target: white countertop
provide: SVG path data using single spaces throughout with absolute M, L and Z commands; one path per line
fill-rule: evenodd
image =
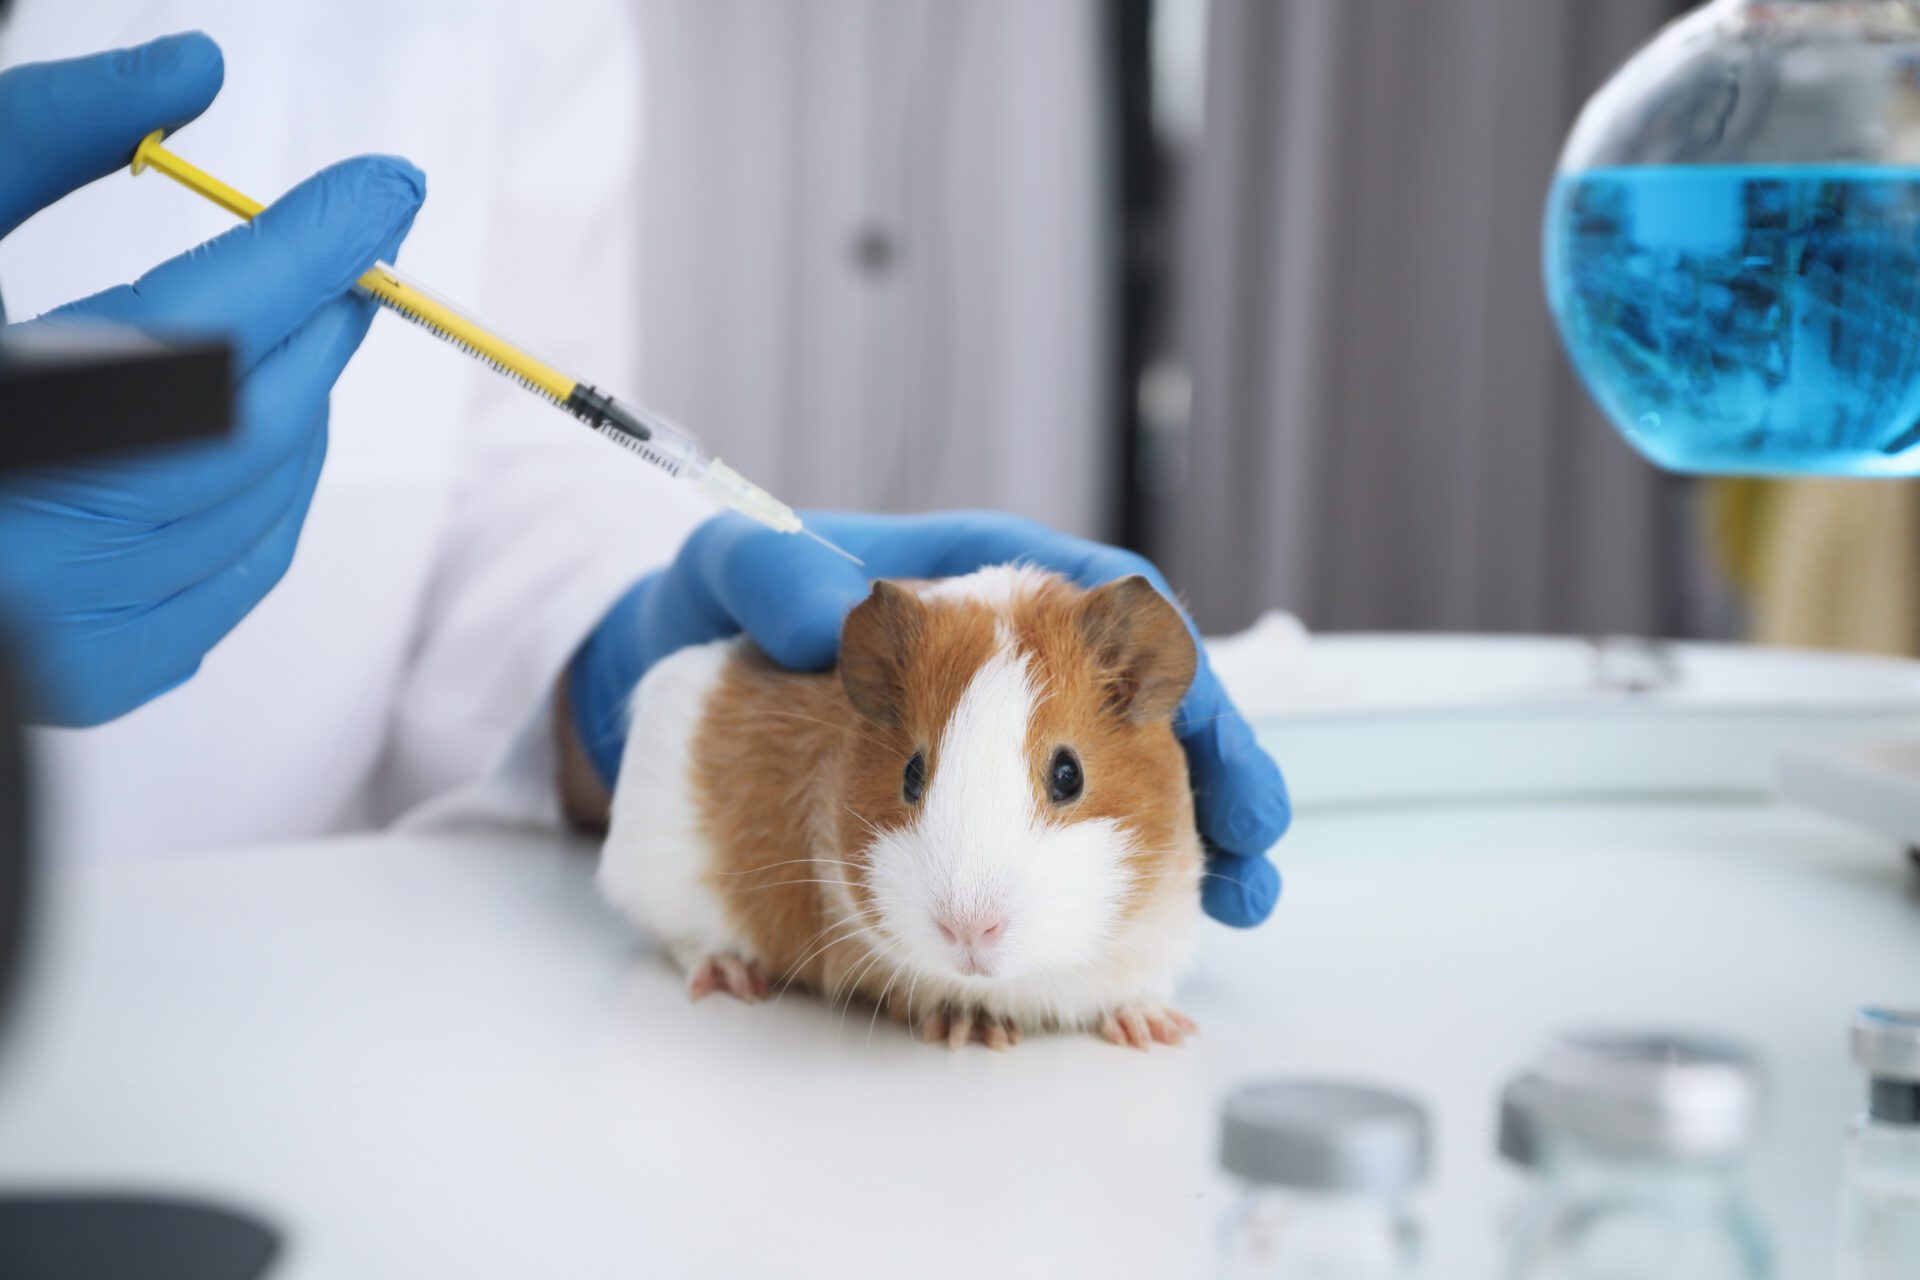
M 1589 1020 L 1694 1024 L 1744 1035 L 1770 1056 L 1779 1098 L 1758 1181 L 1791 1279 L 1826 1279 L 1844 1124 L 1860 1090 L 1844 1058 L 1844 1026 L 1865 1000 L 1920 1002 L 1920 892 L 1899 849 L 1817 818 L 1758 805 L 1617 804 L 1310 813 L 1282 849 L 1288 892 L 1272 924 L 1245 935 L 1214 928 L 1182 1001 L 1204 1031 L 1189 1047 L 1140 1055 L 1085 1038 L 1030 1038 L 1009 1055 L 939 1050 L 796 994 L 769 1008 L 684 1000 L 678 979 L 593 897 L 587 855 L 537 836 L 379 837 L 72 869 L 54 882 L 33 995 L 0 1070 L 0 1186 L 131 1187 L 203 1192 L 256 1207 L 290 1233 L 282 1277 L 957 1276 L 1202 1276 L 1227 1189 L 1211 1169 L 1216 1100 L 1233 1081 L 1270 1072 L 1338 1073 L 1409 1086 L 1436 1108 L 1441 1164 L 1426 1209 L 1436 1278 L 1490 1275 L 1497 1219 L 1515 1185 L 1491 1157 L 1494 1091 L 1550 1028 Z

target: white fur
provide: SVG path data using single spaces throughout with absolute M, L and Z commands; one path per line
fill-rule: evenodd
M 972 679 L 938 741 L 919 816 L 914 822 L 875 841 L 872 881 L 882 920 L 915 967 L 981 987 L 1067 965 L 1097 950 L 1118 911 L 1125 883 L 1126 836 L 1106 820 L 1059 825 L 1050 821 L 1035 793 L 1027 736 L 1036 700 L 1024 655 L 1005 647 L 987 660 Z M 981 915 L 1003 918 L 1006 924 L 988 977 L 966 975 L 958 969 L 959 954 L 938 932 L 937 917 Z
M 600 885 L 608 899 L 655 934 L 685 968 L 709 956 L 733 952 L 753 961 L 734 932 L 721 899 L 705 882 L 704 873 L 715 860 L 701 829 L 690 770 L 693 739 L 705 715 L 707 701 L 738 641 L 727 640 L 682 650 L 655 664 L 634 694 L 629 738 L 620 767 L 599 874 Z
M 926 600 L 957 600 L 982 604 L 1002 615 L 1006 614 L 1017 600 L 1034 593 L 1046 583 L 1057 580 L 1057 575 L 1030 565 L 1016 563 L 984 568 L 966 576 L 941 580 L 922 587 L 919 594 Z

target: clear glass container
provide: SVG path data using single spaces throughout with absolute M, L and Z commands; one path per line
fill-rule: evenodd
M 1920 0 L 1718 0 L 1675 22 L 1628 63 L 1585 107 L 1562 154 L 1545 218 L 1543 258 L 1548 299 L 1570 358 L 1609 420 L 1650 460 L 1673 471 L 1713 473 L 1920 474 Z
M 1221 1280 L 1399 1280 L 1419 1274 L 1420 1237 L 1411 1202 L 1362 1194 L 1315 1193 L 1248 1185 L 1223 1226 Z
M 1224 1280 L 1411 1280 L 1420 1274 L 1421 1238 L 1412 1203 L 1430 1164 L 1430 1137 L 1426 1112 L 1416 1101 L 1389 1091 L 1342 1083 L 1278 1081 L 1244 1087 L 1230 1096 L 1223 1114 L 1221 1162 L 1242 1183 L 1242 1192 L 1222 1226 L 1217 1274 Z
M 1869 1079 L 1869 1105 L 1853 1122 L 1848 1144 L 1847 1183 L 1844 1211 L 1843 1280 L 1909 1280 L 1920 1275 L 1920 1013 L 1870 1008 L 1855 1020 L 1852 1039 L 1853 1057 Z
M 1511 1228 L 1508 1275 L 1514 1280 L 1760 1280 L 1771 1273 L 1764 1228 L 1746 1192 L 1742 1165 L 1758 1128 L 1762 1090 L 1759 1072 L 1745 1052 L 1722 1042 L 1668 1035 L 1569 1037 L 1557 1043 L 1531 1071 L 1509 1086 L 1504 1105 L 1524 1120 L 1524 1148 L 1507 1154 L 1529 1172 L 1533 1186 Z
M 1570 1144 L 1552 1144 L 1542 1152 L 1538 1193 L 1515 1227 L 1513 1276 L 1529 1280 L 1754 1280 L 1769 1273 L 1764 1231 L 1744 1189 L 1737 1164 L 1676 1165 L 1659 1159 L 1624 1158 Z

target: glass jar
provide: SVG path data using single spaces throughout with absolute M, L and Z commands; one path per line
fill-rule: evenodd
M 1726 1043 L 1670 1035 L 1587 1035 L 1562 1039 L 1508 1090 L 1509 1104 L 1525 1117 L 1525 1163 L 1534 1185 L 1510 1239 L 1509 1275 L 1516 1280 L 1761 1280 L 1771 1269 L 1763 1231 L 1745 1191 L 1741 1167 L 1757 1130 L 1763 1092 L 1759 1070 L 1743 1051 Z
M 1852 1056 L 1869 1078 L 1869 1105 L 1855 1120 L 1849 1137 L 1842 1277 L 1846 1280 L 1909 1280 L 1920 1275 L 1920 1012 L 1869 1008 L 1856 1017 L 1851 1037 Z
M 1223 1113 L 1221 1162 L 1242 1183 L 1243 1191 L 1223 1226 L 1218 1274 L 1225 1280 L 1408 1280 L 1418 1274 L 1421 1242 L 1412 1202 L 1429 1169 L 1431 1144 L 1426 1113 L 1417 1101 L 1389 1091 L 1342 1083 L 1280 1081 L 1247 1086 L 1231 1095 Z
M 1570 359 L 1613 424 L 1649 459 L 1676 472 L 1920 475 L 1920 0 L 1718 0 L 1677 21 L 1637 55 L 1584 107 L 1560 160 L 1546 212 L 1543 256 L 1548 299 Z

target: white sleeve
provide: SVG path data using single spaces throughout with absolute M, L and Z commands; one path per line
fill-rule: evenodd
M 394 714 L 378 806 L 386 818 L 476 781 L 495 792 L 494 810 L 537 822 L 557 819 L 547 719 L 550 693 L 574 650 L 620 594 L 641 577 L 666 563 L 690 529 L 710 511 L 696 495 L 529 396 L 491 394 L 461 426 L 456 487 Z M 499 183 L 489 215 L 495 230 L 485 292 L 473 305 L 519 340 L 522 324 L 536 354 L 608 391 L 631 397 L 640 348 L 636 216 L 640 176 L 641 99 L 638 37 L 627 5 L 589 0 L 576 20 L 542 23 L 543 39 L 503 48 L 499 73 L 525 91 L 502 96 L 515 105 L 514 118 L 501 122 Z

